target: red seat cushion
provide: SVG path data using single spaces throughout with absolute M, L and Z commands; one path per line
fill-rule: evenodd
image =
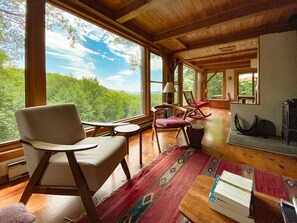
M 188 121 L 180 119 L 180 118 L 173 116 L 170 117 L 166 119 L 158 119 L 156 120 L 156 124 L 161 126 L 171 128 L 184 127 L 190 125 L 191 125 Z
M 208 104 L 208 102 L 206 101 L 196 101 L 195 104 L 190 104 L 190 106 L 196 106 L 200 108 L 201 107 L 209 105 Z

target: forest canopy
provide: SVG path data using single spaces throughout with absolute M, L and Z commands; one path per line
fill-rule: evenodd
M 68 103 L 75 103 L 77 106 L 82 120 L 88 121 L 109 122 L 120 120 L 139 115 L 141 110 L 141 99 L 140 93 L 129 93 L 122 91 L 116 91 L 108 89 L 99 84 L 98 80 L 90 78 L 76 79 L 75 77 L 65 76 L 55 73 L 47 73 L 47 104 Z M 14 115 L 15 111 L 24 107 L 25 94 L 24 83 L 24 69 L 9 67 L 4 69 L 1 65 L 0 70 L 0 129 L 1 133 L 0 138 L 2 142 L 19 138 Z M 161 101 L 162 93 L 156 93 L 152 95 L 152 100 Z

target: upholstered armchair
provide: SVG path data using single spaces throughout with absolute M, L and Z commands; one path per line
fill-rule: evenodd
M 176 133 L 176 138 L 181 130 L 182 131 L 184 135 L 187 144 L 189 144 L 188 138 L 186 134 L 185 129 L 186 126 L 190 126 L 191 124 L 187 121 L 185 119 L 187 115 L 188 109 L 174 105 L 170 104 L 163 104 L 156 106 L 152 107 L 153 116 L 152 129 L 152 140 L 154 139 L 154 135 L 156 136 L 159 152 L 161 153 L 160 143 L 159 141 L 158 132 L 165 131 L 175 131 Z
M 120 162 L 127 178 L 130 179 L 130 173 L 125 159 L 126 151 L 126 141 L 125 137 L 121 136 L 89 137 L 87 138 L 75 104 L 61 104 L 54 105 L 31 107 L 16 111 L 16 119 L 20 134 L 22 144 L 30 176 L 29 182 L 20 200 L 25 205 L 33 193 L 39 193 L 63 195 L 75 195 L 80 196 L 84 205 L 89 218 L 91 222 L 100 222 L 99 218 L 92 200 L 92 196 L 104 183 L 112 173 Z M 112 129 L 117 124 L 111 124 Z M 104 127 L 108 127 L 108 124 L 104 124 Z M 95 125 L 97 123 L 87 123 Z M 101 127 L 99 123 L 96 127 Z

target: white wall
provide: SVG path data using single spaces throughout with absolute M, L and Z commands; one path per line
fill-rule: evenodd
M 233 98 L 234 100 L 234 76 L 235 78 L 234 73 L 234 69 L 228 69 L 227 68 L 225 77 L 226 79 L 226 98 L 227 96 L 227 92 L 230 92 L 232 100 Z M 231 77 L 232 79 L 233 80 L 228 80 L 228 77 Z
M 277 135 L 281 135 L 282 117 L 282 109 L 281 102 L 289 98 L 297 98 L 297 34 L 295 30 L 287 32 L 264 35 L 259 37 L 259 74 L 260 84 L 259 95 L 260 93 L 259 105 L 245 104 L 231 104 L 231 128 L 235 130 L 234 121 L 234 114 L 237 113 L 249 126 L 252 122 L 255 114 L 261 118 L 270 120 L 276 125 Z

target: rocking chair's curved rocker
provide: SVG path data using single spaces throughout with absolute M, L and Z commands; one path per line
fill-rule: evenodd
M 206 114 L 204 114 L 201 110 L 200 108 L 208 106 L 208 102 L 202 101 L 196 101 L 194 98 L 192 91 L 183 91 L 183 93 L 188 105 L 188 107 L 190 111 L 187 116 L 196 119 L 202 119 L 210 116 L 211 114 L 212 113 Z
M 130 179 L 130 173 L 125 159 L 126 151 L 126 141 L 125 137 L 119 136 L 93 137 L 86 138 L 85 132 L 76 107 L 74 104 L 59 104 L 61 105 L 40 106 L 22 109 L 16 112 L 16 118 L 28 167 L 29 173 L 31 177 L 19 202 L 26 204 L 33 192 L 37 193 L 63 195 L 72 195 L 81 196 L 82 201 L 91 222 L 100 222 L 99 218 L 92 200 L 92 196 L 103 184 L 119 164 L 121 164 L 128 179 Z M 111 124 L 111 128 L 114 128 L 114 124 Z
M 189 146 L 189 143 L 184 127 L 192 125 L 187 121 L 185 120 L 187 113 L 187 109 L 182 107 L 177 106 L 170 104 L 162 104 L 164 105 L 160 105 L 152 107 L 153 116 L 152 129 L 152 140 L 154 139 L 154 135 L 155 133 L 157 142 L 158 146 L 159 152 L 160 154 L 161 152 L 160 144 L 158 136 L 158 131 L 177 131 L 176 136 L 177 137 L 181 129 L 183 133 L 187 143 Z

